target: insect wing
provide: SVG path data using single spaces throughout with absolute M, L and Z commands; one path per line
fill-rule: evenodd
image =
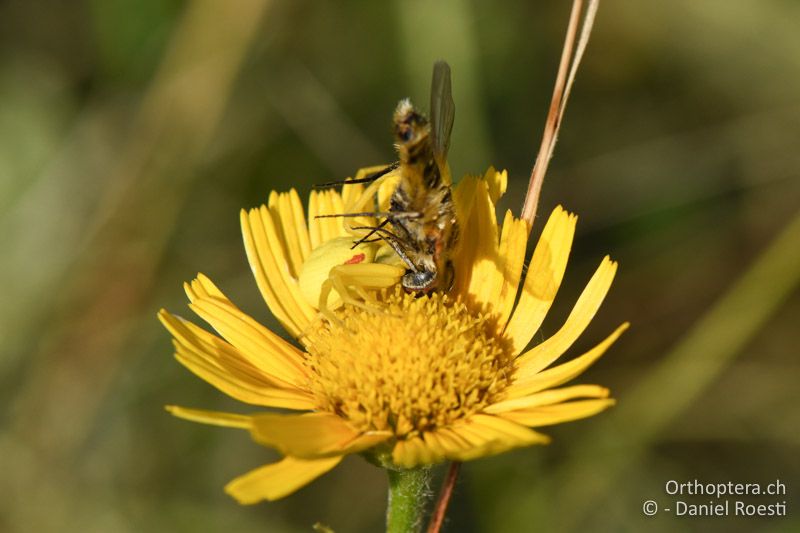
M 444 171 L 446 167 L 447 155 L 449 149 L 450 139 L 454 121 L 455 107 L 452 95 L 450 66 L 444 61 L 437 61 L 434 65 L 433 72 L 430 109 L 431 117 L 431 140 L 435 157 L 440 170 Z

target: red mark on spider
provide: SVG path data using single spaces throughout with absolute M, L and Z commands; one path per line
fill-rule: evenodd
M 365 255 L 364 253 L 360 253 L 355 255 L 344 263 L 345 264 L 357 264 L 363 262 L 365 259 Z

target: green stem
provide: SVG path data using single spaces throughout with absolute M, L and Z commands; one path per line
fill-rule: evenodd
M 387 517 L 387 533 L 415 533 L 421 530 L 424 515 L 432 496 L 429 486 L 431 469 L 426 468 L 398 470 L 387 470 L 389 478 L 389 487 Z

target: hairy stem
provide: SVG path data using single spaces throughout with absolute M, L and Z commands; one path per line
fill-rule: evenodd
M 387 470 L 389 478 L 389 486 L 387 516 L 387 533 L 415 533 L 421 530 L 424 515 L 432 496 L 429 486 L 431 469 L 425 468 L 402 470 Z

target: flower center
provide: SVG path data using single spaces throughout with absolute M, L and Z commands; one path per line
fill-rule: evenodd
M 338 414 L 362 430 L 389 430 L 401 438 L 446 426 L 481 410 L 492 402 L 509 383 L 513 359 L 510 343 L 497 335 L 495 326 L 486 316 L 472 313 L 459 301 L 438 293 L 417 297 L 398 288 L 383 298 L 382 311 L 368 310 L 346 305 L 336 313 L 342 324 L 319 321 L 307 336 L 308 363 L 314 372 L 311 385 L 321 409 Z

